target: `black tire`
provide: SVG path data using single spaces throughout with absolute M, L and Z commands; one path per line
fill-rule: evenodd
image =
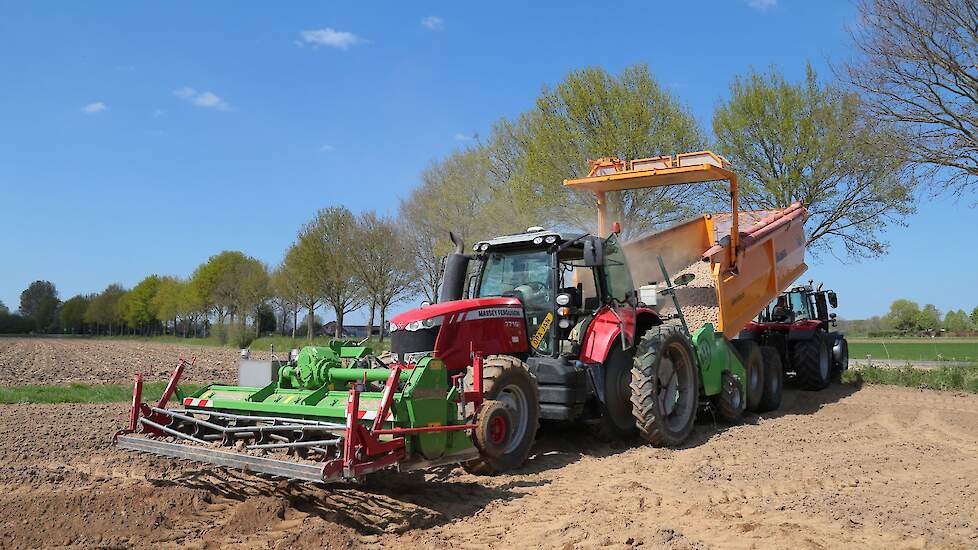
M 632 409 L 630 388 L 633 356 L 633 352 L 622 350 L 619 342 L 612 347 L 603 367 L 605 400 L 601 407 L 601 415 L 596 422 L 589 424 L 594 435 L 604 441 L 612 441 L 633 437 L 637 432 L 636 424 Z
M 731 343 L 739 354 L 746 372 L 746 409 L 755 412 L 759 411 L 764 389 L 765 375 L 764 363 L 760 347 L 756 342 L 749 340 L 732 340 Z
M 535 377 L 529 372 L 524 363 L 515 357 L 502 355 L 486 357 L 483 362 L 483 393 L 486 400 L 498 401 L 508 409 L 512 422 L 509 438 L 502 453 L 497 456 L 482 455 L 479 459 L 472 460 L 464 464 L 465 469 L 471 473 L 484 474 L 494 474 L 509 471 L 520 467 L 526 460 L 531 450 L 539 424 L 539 390 Z M 467 379 L 467 385 L 471 388 L 471 369 Z
M 767 412 L 779 409 L 782 400 L 783 386 L 783 370 L 780 355 L 776 348 L 769 346 L 761 346 L 761 353 L 765 371 L 764 388 L 758 412 Z
M 746 401 L 744 394 L 743 385 L 740 379 L 729 372 L 723 372 L 721 379 L 721 392 L 711 398 L 714 408 L 721 420 L 727 423 L 735 423 L 739 421 L 745 409 Z
M 815 331 L 811 339 L 796 342 L 791 349 L 792 366 L 796 373 L 798 385 L 803 389 L 813 391 L 821 390 L 827 387 L 831 380 L 832 367 L 831 354 L 827 341 L 823 334 Z
M 835 357 L 834 350 L 833 351 L 833 369 L 835 373 L 840 374 L 848 369 L 849 363 L 849 353 L 847 340 L 843 337 L 839 337 L 836 341 L 840 347 L 840 351 L 838 357 Z
M 698 407 L 699 389 L 699 374 L 693 350 L 687 338 L 677 330 L 668 329 L 648 331 L 637 347 L 631 372 L 631 395 L 632 411 L 639 434 L 654 446 L 675 446 L 684 442 L 692 431 Z

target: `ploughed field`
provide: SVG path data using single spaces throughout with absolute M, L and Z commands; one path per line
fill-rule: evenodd
M 0 547 L 233 547 L 256 548 L 462 547 L 825 548 L 973 548 L 978 546 L 978 396 L 880 386 L 834 385 L 820 393 L 787 390 L 781 411 L 747 416 L 739 426 L 721 426 L 702 416 L 689 443 L 680 449 L 654 449 L 632 441 L 610 446 L 593 440 L 574 427 L 544 427 L 530 461 L 521 470 L 495 477 L 473 476 L 456 467 L 423 473 L 380 472 L 359 485 L 311 486 L 111 449 L 111 433 L 123 425 L 127 405 L 0 405 Z M 68 344 L 59 347 L 65 380 L 73 380 L 76 359 L 89 351 L 85 341 L 74 354 Z M 99 342 L 104 353 L 130 354 L 131 343 Z M 121 366 L 116 378 L 102 371 L 105 380 L 128 381 L 132 369 Z

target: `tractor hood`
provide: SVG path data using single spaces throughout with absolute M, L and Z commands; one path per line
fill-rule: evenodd
M 460 313 L 473 312 L 481 318 L 523 316 L 522 306 L 518 299 L 510 297 L 487 297 L 452 301 L 428 305 L 413 309 L 395 316 L 391 322 L 391 329 L 402 330 L 407 328 L 409 324 L 421 321 Z

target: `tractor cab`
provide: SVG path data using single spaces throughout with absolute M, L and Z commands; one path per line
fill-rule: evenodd
M 604 308 L 616 311 L 621 316 L 634 318 L 633 283 L 616 233 L 605 239 L 588 234 L 555 232 L 532 226 L 526 232 L 478 242 L 473 246 L 476 264 L 468 280 L 466 295 L 470 298 L 513 297 L 519 300 L 525 311 L 530 354 L 540 356 L 576 355 L 587 326 L 597 312 Z
M 828 330 L 837 323 L 835 313 L 829 313 L 829 307 L 835 308 L 839 305 L 836 293 L 831 290 L 822 290 L 820 285 L 816 289 L 810 284 L 797 286 L 782 294 L 764 310 L 758 316 L 758 322 L 763 323 L 778 323 L 791 324 L 817 321 L 823 330 Z

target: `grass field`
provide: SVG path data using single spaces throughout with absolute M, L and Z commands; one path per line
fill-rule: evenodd
M 34 385 L 0 386 L 0 403 L 6 404 L 17 403 L 39 403 L 43 404 L 64 403 L 105 403 L 128 402 L 132 399 L 133 388 L 131 384 L 87 384 L 73 383 L 64 385 Z M 166 382 L 146 382 L 143 387 L 143 400 L 148 402 L 158 400 L 165 387 Z M 181 384 L 179 388 L 187 394 L 197 390 L 198 386 Z
M 870 355 L 875 359 L 920 360 L 937 361 L 941 360 L 956 361 L 978 361 L 978 338 L 960 338 L 947 337 L 943 338 L 849 338 L 849 350 L 851 358 L 860 359 Z
M 944 367 L 933 369 L 919 369 L 911 367 L 895 368 L 866 367 L 852 368 L 844 373 L 842 377 L 843 382 L 856 383 L 885 384 L 940 390 L 962 390 L 978 394 L 978 365 L 972 366 Z

